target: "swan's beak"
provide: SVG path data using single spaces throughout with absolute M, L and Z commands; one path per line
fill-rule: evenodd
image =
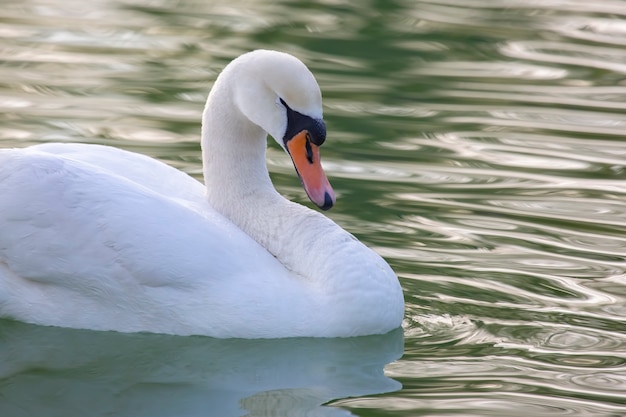
M 335 204 L 335 197 L 334 192 L 322 168 L 320 158 L 319 147 L 312 142 L 308 130 L 303 130 L 286 142 L 286 147 L 305 190 L 311 201 L 317 205 L 321 210 L 328 210 Z

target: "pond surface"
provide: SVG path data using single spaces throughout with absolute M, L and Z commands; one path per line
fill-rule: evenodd
M 99 0 L 4 0 L 0 8 L 0 147 L 20 147 L 51 141 L 102 143 L 144 153 L 200 178 L 199 121 L 206 96 L 217 74 L 233 57 L 255 48 L 279 49 L 297 55 L 313 70 L 323 90 L 328 139 L 322 150 L 327 173 L 338 195 L 338 204 L 328 215 L 386 258 L 400 278 L 407 302 L 404 329 L 384 336 L 338 340 L 221 341 L 208 338 L 117 334 L 49 328 L 10 322 L 0 322 L 0 415 L 4 417 L 61 416 L 455 416 L 626 415 L 626 3 L 622 1 L 548 0 L 295 1 Z M 289 198 L 309 205 L 288 158 L 275 144 L 269 144 L 268 165 L 277 188 Z

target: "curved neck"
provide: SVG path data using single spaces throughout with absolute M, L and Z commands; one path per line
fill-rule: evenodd
M 272 198 L 280 197 L 272 185 L 266 165 L 267 132 L 243 116 L 233 101 L 231 93 L 225 88 L 227 83 L 216 83 L 207 101 L 203 116 L 201 145 L 202 151 L 204 178 L 207 189 L 207 197 L 210 205 L 239 225 L 238 219 L 242 214 L 241 209 L 252 209 L 245 201 L 262 201 Z
M 292 253 L 305 253 L 312 249 L 312 242 L 327 242 L 331 230 L 338 229 L 330 219 L 301 205 L 288 201 L 276 191 L 270 179 L 266 164 L 267 133 L 249 120 L 242 114 L 232 100 L 227 83 L 216 83 L 208 99 L 203 117 L 202 136 L 202 150 L 207 198 L 210 205 L 226 217 L 276 257 L 290 270 L 306 276 L 312 266 L 300 259 L 293 259 Z M 312 253 L 322 251 L 321 247 Z M 312 255 L 310 263 L 316 259 Z

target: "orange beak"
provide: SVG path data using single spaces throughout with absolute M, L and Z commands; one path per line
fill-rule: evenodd
M 307 130 L 303 130 L 287 141 L 286 146 L 304 188 L 311 201 L 323 210 L 328 210 L 335 204 L 335 197 L 334 192 L 322 168 L 320 158 L 319 147 L 311 142 L 309 134 Z

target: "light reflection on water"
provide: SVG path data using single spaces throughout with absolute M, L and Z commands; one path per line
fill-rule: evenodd
M 249 49 L 263 47 L 293 52 L 311 67 L 323 89 L 329 138 L 322 151 L 326 169 L 340 199 L 330 216 L 388 259 L 400 276 L 407 300 L 404 357 L 387 366 L 387 375 L 403 384 L 402 390 L 369 397 L 375 390 L 336 394 L 336 405 L 358 415 L 547 415 L 622 415 L 626 410 L 626 346 L 626 209 L 625 134 L 626 6 L 623 2 L 443 0 L 352 3 L 339 1 L 257 2 L 242 1 L 144 0 L 96 1 L 27 0 L 3 3 L 0 13 L 0 147 L 22 146 L 49 141 L 84 141 L 119 146 L 157 157 L 200 179 L 199 120 L 206 94 L 217 73 L 230 59 Z M 271 143 L 267 159 L 274 182 L 287 197 L 307 202 L 288 158 Z M 278 404 L 263 390 L 255 394 L 269 413 L 325 413 L 305 400 Z M 0 378 L 0 394 L 14 381 L 27 381 L 32 374 L 21 369 Z M 92 371 L 79 369 L 68 374 L 65 389 L 71 390 Z M 40 364 L 42 377 L 56 377 L 54 358 Z M 147 401 L 165 392 L 145 385 L 142 398 Z M 11 343 L 11 324 L 1 324 L 5 343 Z M 58 405 L 58 415 L 72 415 L 72 409 Z M 101 336 L 80 333 L 84 344 Z M 51 339 L 64 334 L 47 328 Z M 193 396 L 183 383 L 179 394 Z M 293 380 L 282 378 L 287 391 Z

